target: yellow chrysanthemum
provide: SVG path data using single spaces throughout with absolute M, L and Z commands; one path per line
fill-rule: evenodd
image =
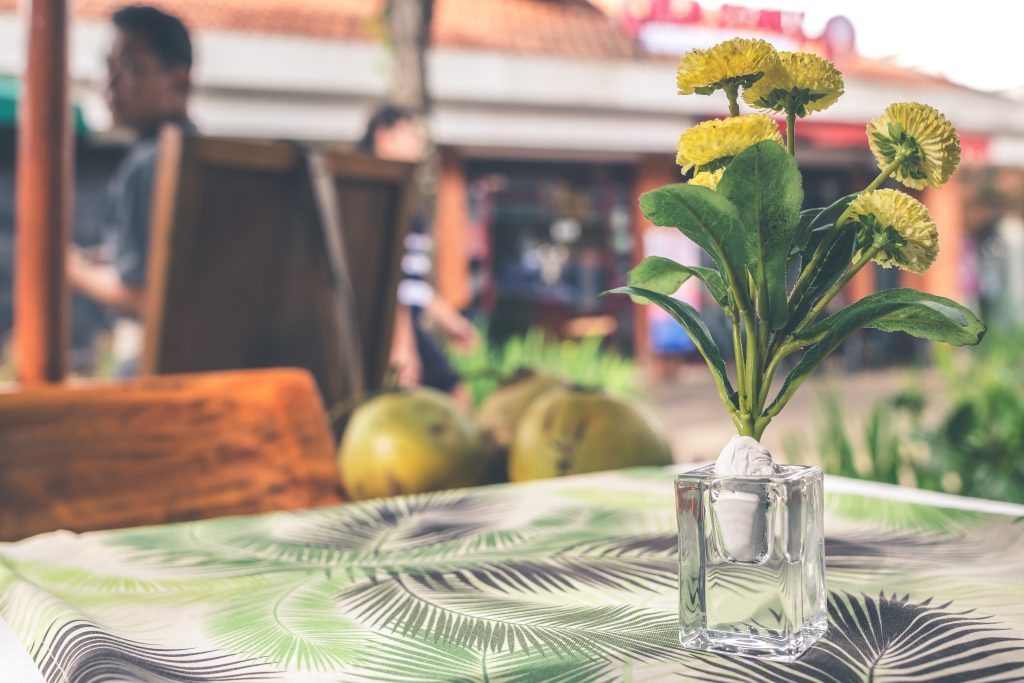
M 724 173 L 725 168 L 721 168 L 711 171 L 695 172 L 693 176 L 688 182 L 691 184 L 702 186 L 712 190 L 715 190 Z
M 837 101 L 844 91 L 844 81 L 842 75 L 831 62 L 815 54 L 798 52 L 778 52 L 779 60 L 775 68 L 767 70 L 763 78 L 744 91 L 744 100 L 752 107 L 780 112 L 791 112 L 800 117 L 826 109 Z
M 895 266 L 917 273 L 924 273 L 934 261 L 938 253 L 938 230 L 927 209 L 922 203 L 905 193 L 891 189 L 882 189 L 862 193 L 850 204 L 851 220 L 859 223 L 869 230 L 864 241 L 866 245 L 874 243 L 875 238 L 886 239 L 885 245 L 873 260 L 886 268 Z
M 765 140 L 773 140 L 782 145 L 782 137 L 775 122 L 769 116 L 762 114 L 753 114 L 722 119 L 714 119 L 700 123 L 682 134 L 678 143 L 677 162 L 685 173 L 695 167 L 698 172 L 717 170 L 724 167 L 732 157 L 753 145 Z
M 870 122 L 867 127 L 869 145 L 881 168 L 888 166 L 899 158 L 903 159 L 894 174 L 895 179 L 907 187 L 921 189 L 928 185 L 937 188 L 949 179 L 959 165 L 961 150 L 958 134 L 947 118 L 939 111 L 927 105 L 914 102 L 890 104 L 880 117 Z
M 719 89 L 730 87 L 749 87 L 778 62 L 775 48 L 768 42 L 758 39 L 735 38 L 723 42 L 705 50 L 695 49 L 683 55 L 677 70 L 678 94 L 698 94 L 709 95 Z

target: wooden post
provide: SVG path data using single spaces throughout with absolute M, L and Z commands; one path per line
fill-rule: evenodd
M 438 292 L 445 301 L 457 308 L 464 308 L 471 300 L 469 232 L 469 205 L 467 183 L 461 156 L 455 148 L 441 149 L 441 174 L 438 192 L 434 233 L 435 237 L 437 274 L 436 279 Z
M 27 68 L 20 99 L 16 177 L 16 259 L 14 283 L 14 351 L 19 380 L 27 385 L 61 381 L 65 375 L 69 345 L 70 301 L 65 272 L 65 257 L 72 214 L 72 150 L 70 105 L 68 95 L 68 40 L 69 20 L 67 0 L 33 0 L 31 4 Z

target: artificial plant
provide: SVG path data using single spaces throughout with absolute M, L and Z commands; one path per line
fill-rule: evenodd
M 730 117 L 703 122 L 680 135 L 677 161 L 690 181 L 662 187 L 639 197 L 644 216 L 656 225 L 676 228 L 710 255 L 714 267 L 683 265 L 659 256 L 646 257 L 628 274 L 627 286 L 609 291 L 661 306 L 683 326 L 712 371 L 717 390 L 739 433 L 757 439 L 823 359 L 861 327 L 900 332 L 955 345 L 977 345 L 986 328 L 970 310 L 949 299 L 906 288 L 881 290 L 823 318 L 826 307 L 855 274 L 871 262 L 921 273 L 933 263 L 938 253 L 938 231 L 925 206 L 905 191 L 878 188 L 890 177 L 909 188 L 939 187 L 949 179 L 960 161 L 960 142 L 954 127 L 941 113 L 926 105 L 912 102 L 893 104 L 867 126 L 868 143 L 881 172 L 863 191 L 839 198 L 829 206 L 801 210 L 803 200 L 802 177 L 795 158 L 795 121 L 834 104 L 843 92 L 843 77 L 830 61 L 810 53 L 778 52 L 764 40 L 738 38 L 685 54 L 678 68 L 678 93 L 709 95 L 721 90 L 727 95 Z M 735 365 L 735 387 L 720 351 L 697 309 L 671 296 L 684 281 L 696 276 L 731 322 Z M 775 396 L 771 396 L 772 381 L 784 358 L 802 354 Z M 775 119 L 764 113 L 739 115 L 739 96 L 751 107 L 784 116 L 787 134 L 784 141 Z

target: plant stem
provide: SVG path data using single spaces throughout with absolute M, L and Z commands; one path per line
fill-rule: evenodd
M 730 317 L 733 323 L 734 355 L 736 360 L 738 403 L 740 407 L 734 414 L 734 421 L 740 434 L 751 434 L 753 418 L 750 402 L 752 394 L 750 382 L 751 378 L 749 362 L 744 363 L 744 347 L 740 338 L 739 325 L 741 319 L 749 335 L 754 317 L 751 301 L 750 276 L 745 272 L 747 280 L 742 283 L 732 266 L 727 261 L 724 265 L 724 277 L 734 295 L 733 311 Z M 748 336 L 746 342 L 748 350 L 752 350 L 754 336 Z M 731 411 L 731 402 L 723 395 L 723 400 Z M 748 362 L 750 358 L 749 351 L 746 356 Z
M 809 282 L 812 274 L 825 256 L 839 234 L 839 230 L 847 221 L 852 213 L 852 201 L 836 221 L 833 228 L 816 250 L 811 260 L 801 273 L 790 295 L 789 300 L 791 304 L 797 301 Z M 905 157 L 899 156 L 891 163 L 882 169 L 880 173 L 861 193 L 871 191 L 878 188 L 904 161 Z
M 733 84 L 731 85 L 727 85 L 724 89 L 729 102 L 729 110 L 730 116 L 738 116 L 739 114 L 738 96 L 739 84 Z
M 740 323 L 738 317 L 734 316 L 732 323 L 733 345 L 733 354 L 735 359 L 737 383 L 737 389 L 739 400 L 739 408 L 741 413 L 746 411 L 746 401 L 747 393 L 742 340 L 741 338 Z
M 752 417 L 757 418 L 763 410 L 763 401 L 759 398 L 766 390 L 764 386 L 765 380 L 764 370 L 767 363 L 770 346 L 769 341 L 771 332 L 768 311 L 768 301 L 767 286 L 762 284 L 758 299 L 759 305 L 759 311 L 757 357 L 757 386 L 751 391 L 752 409 Z
M 754 315 L 749 299 L 749 273 L 747 282 L 743 289 L 728 266 L 730 281 L 734 282 L 734 291 L 737 295 L 737 308 L 740 318 L 734 321 L 733 327 L 734 353 L 736 364 L 739 404 L 737 427 L 740 435 L 752 435 L 754 414 L 752 400 L 756 393 L 754 382 L 756 367 L 756 338 L 753 332 L 754 326 Z M 743 331 L 741 334 L 739 326 L 742 321 Z M 746 298 L 740 295 L 746 293 Z
M 795 122 L 796 116 L 795 111 L 787 110 L 787 142 L 788 150 L 791 156 L 795 157 Z
M 880 251 L 884 244 L 876 243 L 862 255 L 860 259 L 844 273 L 843 277 L 832 287 L 794 331 L 794 336 L 807 327 L 824 307 L 843 287 L 850 279 Z M 784 393 L 779 396 L 769 410 L 765 411 L 761 418 L 766 420 L 764 427 L 773 418 L 779 414 L 806 378 L 810 376 L 824 356 L 789 386 Z M 783 351 L 787 348 L 785 344 L 776 357 L 784 356 Z
M 859 194 L 875 190 L 887 179 L 892 175 L 895 171 L 905 160 L 905 156 L 900 155 L 892 162 L 881 170 L 880 174 Z M 838 228 L 842 227 L 849 218 L 852 213 L 852 202 L 835 222 L 835 229 L 833 233 L 837 232 Z
M 764 430 L 786 404 L 809 373 L 789 386 L 784 394 L 779 396 L 769 411 L 764 411 L 771 385 L 780 362 L 800 345 L 794 345 L 794 337 L 805 330 L 852 278 L 884 247 L 884 243 L 876 243 L 862 255 L 818 301 L 773 355 L 769 346 L 765 328 L 761 329 L 760 352 L 757 381 L 751 380 L 748 387 L 751 392 L 750 430 L 755 438 L 759 439 Z M 818 267 L 852 213 L 852 208 L 848 205 L 802 272 L 790 295 L 790 304 L 797 302 L 810 280 L 810 276 Z M 883 168 L 879 174 L 862 192 L 867 192 L 878 188 L 906 159 L 901 156 Z M 787 141 L 792 155 L 794 148 L 794 132 L 795 116 L 787 111 Z
M 795 335 L 810 325 L 827 305 L 845 286 L 882 248 L 884 244 L 875 244 L 862 255 L 825 294 L 812 308 L 802 322 L 793 330 Z
M 756 414 L 755 400 L 758 394 L 759 366 L 758 359 L 757 338 L 752 317 L 746 320 L 746 360 L 747 382 L 747 411 L 746 416 L 749 423 L 749 431 L 747 435 L 753 435 L 753 425 Z
M 754 433 L 754 438 L 759 441 L 760 441 L 764 431 L 771 421 L 771 418 L 763 416 L 755 420 Z
M 787 345 L 783 345 L 778 352 L 773 355 L 764 373 L 764 381 L 761 387 L 758 398 L 759 407 L 758 414 L 762 412 L 770 391 L 770 387 L 779 363 L 794 350 Z
M 765 290 L 755 282 L 754 276 L 748 270 L 747 275 L 747 281 L 750 298 L 754 303 L 754 312 L 747 322 L 746 331 L 747 335 L 746 346 L 747 359 L 746 364 L 748 375 L 747 387 L 748 391 L 748 406 L 749 418 L 752 422 L 758 411 L 756 403 L 760 378 L 761 362 L 761 348 L 759 344 L 760 337 L 759 332 L 767 318 L 767 299 Z

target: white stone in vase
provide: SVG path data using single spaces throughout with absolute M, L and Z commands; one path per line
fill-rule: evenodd
M 764 495 L 760 492 L 722 489 L 714 503 L 726 553 L 734 560 L 746 562 L 757 561 L 766 551 L 766 503 Z M 754 438 L 747 436 L 734 436 L 721 452 L 715 464 L 715 475 L 720 476 L 771 476 L 775 474 L 775 468 L 770 452 Z

